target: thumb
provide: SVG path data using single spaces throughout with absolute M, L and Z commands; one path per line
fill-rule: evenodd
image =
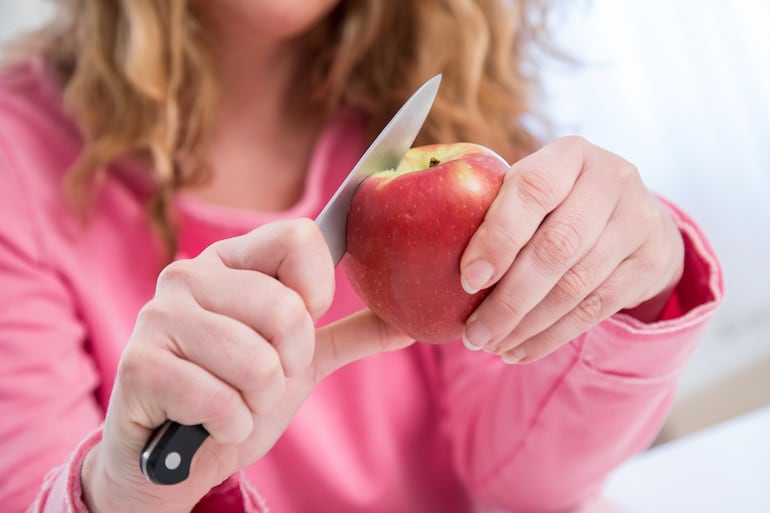
M 387 323 L 374 314 L 371 310 L 365 309 L 321 328 L 316 331 L 316 345 L 313 363 L 313 367 L 316 371 L 316 379 L 320 380 L 340 368 L 359 359 L 379 353 L 397 350 L 407 347 L 416 342 L 412 338 L 406 335 L 397 328 Z

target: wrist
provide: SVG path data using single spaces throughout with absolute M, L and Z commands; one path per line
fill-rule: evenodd
M 97 454 L 102 443 L 100 441 L 87 452 L 84 458 L 80 473 L 82 495 L 82 499 L 90 513 L 100 513 L 107 510 L 103 508 L 101 497 L 98 497 L 98 492 L 102 491 L 106 488 L 98 482 L 99 478 L 103 473 L 97 467 Z
M 90 449 L 84 458 L 80 473 L 82 500 L 88 509 L 89 513 L 140 513 L 144 512 L 163 513 L 188 513 L 192 510 L 192 506 L 179 506 L 186 501 L 168 499 L 164 500 L 161 493 L 154 494 L 149 491 L 149 487 L 158 486 L 145 482 L 120 482 L 113 477 L 109 471 L 109 465 L 104 462 L 104 443 L 101 441 Z M 145 479 L 141 475 L 138 479 Z
M 663 291 L 654 297 L 632 308 L 624 309 L 621 312 L 647 324 L 659 321 L 671 298 L 674 288 L 670 288 Z

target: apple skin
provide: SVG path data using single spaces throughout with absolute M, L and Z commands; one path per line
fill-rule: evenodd
M 476 144 L 460 142 L 416 147 L 409 150 L 396 170 L 387 170 L 373 174 L 360 185 L 354 196 L 348 218 L 347 235 L 347 254 L 341 264 L 354 290 L 372 311 L 416 340 L 429 343 L 442 343 L 460 338 L 467 318 L 491 290 L 487 289 L 471 295 L 462 288 L 460 276 L 461 256 L 496 195 L 510 166 L 504 159 L 488 148 Z

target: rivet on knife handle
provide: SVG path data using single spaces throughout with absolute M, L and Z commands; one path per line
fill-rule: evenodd
M 183 425 L 173 421 L 167 421 L 153 432 L 143 450 L 140 463 L 142 472 L 152 483 L 167 485 L 176 484 L 185 480 L 189 475 L 191 462 L 195 453 L 209 434 L 202 425 Z

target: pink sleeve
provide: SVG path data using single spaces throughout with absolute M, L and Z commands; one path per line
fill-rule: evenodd
M 82 441 L 66 463 L 48 474 L 44 480 L 44 484 L 40 493 L 28 513 L 89 513 L 82 499 L 82 490 L 79 477 L 81 468 L 86 455 L 101 439 L 101 428 Z M 193 513 L 263 513 L 267 511 L 263 501 L 249 484 L 238 474 L 233 476 L 207 494 L 194 508 Z
M 28 197 L 0 147 L 0 270 L 0 406 L 0 498 L 4 511 L 15 513 L 25 510 L 33 501 L 43 482 L 43 476 L 56 466 L 61 465 L 81 439 L 99 426 L 103 413 L 93 396 L 99 378 L 95 368 L 85 349 L 85 333 L 63 279 L 45 264 L 38 238 L 43 235 L 35 227 L 32 210 L 26 201 Z
M 607 473 L 634 454 L 645 449 L 653 440 L 666 418 L 681 369 L 698 344 L 706 324 L 723 297 L 722 275 L 716 256 L 701 232 L 689 218 L 671 204 L 664 202 L 677 222 L 686 244 L 685 273 L 660 321 L 646 325 L 624 314 L 617 314 L 544 359 L 528 365 L 506 366 L 495 356 L 467 351 L 461 344 L 442 345 L 438 372 L 447 392 L 444 398 L 445 428 L 453 444 L 453 457 L 458 473 L 483 510 L 502 508 L 524 513 L 569 510 L 597 494 Z
M 8 161 L 9 155 L 0 138 L 0 295 L 0 449 L 0 504 L 4 513 L 34 512 L 39 513 L 81 513 L 87 511 L 81 498 L 80 471 L 85 455 L 100 439 L 103 410 L 94 396 L 101 377 L 86 346 L 87 334 L 78 313 L 65 279 L 49 266 L 40 238 L 44 236 L 35 220 L 30 195 Z M 256 492 L 237 475 L 208 493 L 196 508 L 195 512 L 257 513 L 265 510 Z

